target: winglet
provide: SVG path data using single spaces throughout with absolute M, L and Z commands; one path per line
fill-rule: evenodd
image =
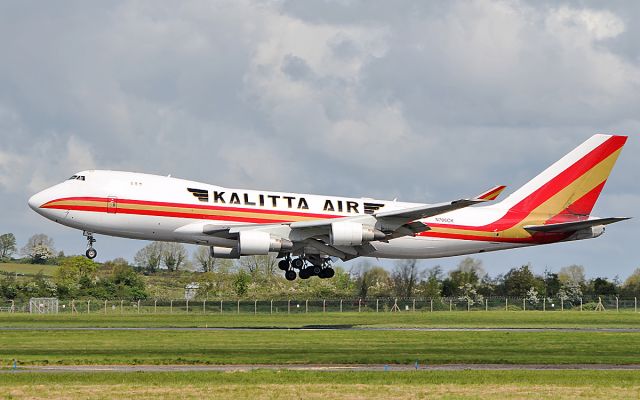
M 503 185 L 499 185 L 494 187 L 483 193 L 475 197 L 473 200 L 487 201 L 491 201 L 496 199 L 504 190 L 507 187 Z

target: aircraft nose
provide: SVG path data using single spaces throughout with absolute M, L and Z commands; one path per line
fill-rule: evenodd
M 30 197 L 28 201 L 29 206 L 35 211 L 38 212 L 40 211 L 40 206 L 46 202 L 45 197 L 43 194 L 43 192 L 39 192 Z

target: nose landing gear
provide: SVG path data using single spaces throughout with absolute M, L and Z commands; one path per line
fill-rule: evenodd
M 90 259 L 94 259 L 97 255 L 97 251 L 93 248 L 93 245 L 96 241 L 97 240 L 93 237 L 91 232 L 86 232 L 86 230 L 83 234 L 87 239 L 87 244 L 88 248 L 85 253 L 86 257 Z

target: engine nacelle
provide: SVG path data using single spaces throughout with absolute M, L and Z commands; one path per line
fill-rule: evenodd
M 231 248 L 215 246 L 210 246 L 210 255 L 212 258 L 231 259 L 240 259 L 240 254 L 238 251 L 237 247 Z
M 241 256 L 252 255 L 266 255 L 270 252 L 278 252 L 291 250 L 293 247 L 293 243 L 287 239 L 271 236 L 269 233 L 257 231 L 243 231 L 239 233 L 239 238 L 236 246 L 231 248 L 215 246 L 210 246 L 210 253 L 213 258 L 233 259 L 237 259 Z
M 270 252 L 279 252 L 285 250 L 291 250 L 293 247 L 293 243 L 287 239 L 271 236 L 268 232 L 254 231 L 242 231 L 239 233 L 238 248 L 239 255 L 266 255 Z
M 585 239 L 596 238 L 602 235 L 605 231 L 605 225 L 599 225 L 588 228 L 583 229 L 576 232 L 568 239 L 571 240 L 581 240 Z
M 330 241 L 331 245 L 344 246 L 362 245 L 365 242 L 376 240 L 380 240 L 384 238 L 385 234 L 371 226 L 361 224 L 354 222 L 335 222 L 331 224 Z

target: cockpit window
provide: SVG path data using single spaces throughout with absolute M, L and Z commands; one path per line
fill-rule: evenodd
M 77 179 L 77 175 L 74 175 L 72 176 L 67 180 L 73 180 Z
M 85 181 L 85 176 L 79 175 L 75 175 L 71 176 L 68 180 L 78 180 Z

